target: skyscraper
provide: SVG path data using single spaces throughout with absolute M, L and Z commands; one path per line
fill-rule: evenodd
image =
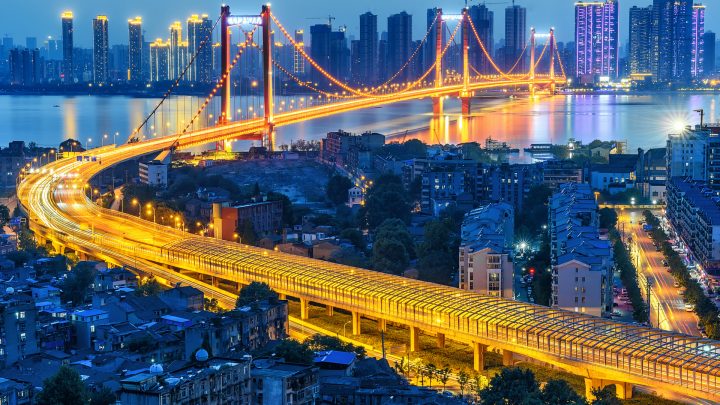
M 108 78 L 109 48 L 108 31 L 108 21 L 107 16 L 99 15 L 93 20 L 93 79 L 94 83 L 103 83 L 107 82 Z
M 375 84 L 378 80 L 378 71 L 377 67 L 378 59 L 378 41 L 377 16 L 369 12 L 360 15 L 360 37 L 358 45 L 358 52 L 359 72 L 358 79 L 361 83 L 370 84 Z
M 330 64 L 330 39 L 331 27 L 327 24 L 317 24 L 310 27 L 311 39 L 311 45 L 310 56 L 319 66 L 325 70 L 329 70 Z M 312 69 L 312 81 L 318 85 L 324 86 L 326 83 L 321 73 L 316 69 Z
M 716 70 L 716 33 L 709 31 L 705 32 L 703 40 L 705 49 L 704 50 L 704 74 L 709 75 L 714 74 Z
M 209 18 L 207 14 L 201 15 L 192 15 L 187 21 L 188 55 L 189 59 L 196 55 L 195 60 L 189 71 L 190 75 L 190 81 L 204 83 L 210 83 L 212 79 L 213 64 L 212 55 L 212 31 L 213 23 Z
M 154 82 L 165 81 L 169 80 L 170 66 L 170 42 L 165 42 L 161 39 L 157 39 L 156 41 L 150 44 L 150 80 Z
M 304 76 L 305 72 L 305 60 L 301 53 L 299 49 L 295 48 L 293 51 L 293 72 L 296 76 L 300 77 Z M 294 38 L 295 43 L 302 49 L 305 47 L 304 38 L 304 31 L 300 29 L 295 31 Z
M 691 67 L 691 74 L 693 78 L 701 77 L 704 72 L 704 36 L 705 10 L 705 6 L 701 4 L 695 4 L 693 7 L 692 24 Z
M 142 81 L 142 53 L 143 45 L 142 22 L 142 17 L 136 17 L 128 21 L 129 27 L 129 48 L 128 77 L 128 81 L 136 83 Z
M 430 9 L 427 9 L 426 18 L 426 27 L 428 31 L 427 38 L 425 42 L 423 56 L 423 70 L 427 70 L 435 63 L 436 57 L 436 27 L 434 26 L 438 12 L 438 8 L 434 8 Z M 389 70 L 389 66 L 383 65 L 386 70 Z M 389 76 L 396 72 L 388 72 Z M 445 37 L 444 31 L 443 29 L 443 37 Z M 443 23 L 440 21 L 436 23 Z
M 181 45 L 183 41 L 182 36 L 182 25 L 180 21 L 175 21 L 170 27 L 169 52 L 169 79 L 177 79 L 182 72 L 185 66 L 180 64 L 182 60 L 181 51 Z
M 652 72 L 655 80 L 661 82 L 686 82 L 691 79 L 692 37 L 692 22 L 693 4 L 691 0 L 653 0 L 653 33 Z
M 522 54 L 528 41 L 526 21 L 526 8 L 514 4 L 505 9 L 505 46 L 503 54 L 505 62 L 505 69 L 509 69 L 515 64 Z M 514 72 L 522 72 L 526 70 L 526 65 L 527 56 L 523 56 L 523 60 L 519 62 Z
M 616 0 L 606 0 L 602 2 L 577 2 L 575 6 L 576 69 L 576 76 L 579 77 L 595 75 L 606 76 L 613 78 L 618 76 L 618 36 L 619 32 L 618 25 L 618 4 Z
M 388 17 L 388 51 L 387 56 L 388 74 L 393 75 L 400 70 L 409 59 L 411 55 L 412 31 L 412 16 L 404 11 Z M 411 80 L 410 70 L 406 69 L 397 76 L 397 80 L 401 82 Z
M 494 13 L 487 8 L 484 4 L 480 5 L 475 5 L 469 8 L 468 13 L 471 20 L 488 54 L 492 56 L 494 43 L 493 32 Z M 490 73 L 490 64 L 488 59 L 482 50 L 480 45 L 475 37 L 474 33 L 469 33 L 469 52 L 470 64 L 481 73 Z
M 74 75 L 73 52 L 74 47 L 73 36 L 73 12 L 67 11 L 62 14 L 62 28 L 63 48 L 62 81 L 67 84 L 74 83 Z
M 652 72 L 651 60 L 652 46 L 652 34 L 653 18 L 652 7 L 638 7 L 634 6 L 630 9 L 630 13 L 629 23 L 630 27 L 629 46 L 629 65 L 631 74 L 647 74 Z

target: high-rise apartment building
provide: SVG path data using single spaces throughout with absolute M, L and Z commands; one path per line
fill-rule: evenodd
M 190 75 L 189 80 L 193 82 L 208 83 L 212 81 L 213 64 L 212 51 L 212 31 L 213 23 L 209 18 L 207 14 L 201 15 L 192 15 L 187 21 L 188 57 L 190 60 L 195 55 L 195 61 L 189 71 Z
M 581 77 L 598 75 L 614 78 L 618 76 L 619 63 L 618 58 L 618 37 L 619 33 L 618 20 L 618 2 L 614 0 L 606 0 L 602 2 L 586 2 L 580 1 L 575 4 L 576 73 L 576 77 Z
M 170 42 L 165 42 L 161 39 L 157 39 L 156 41 L 150 44 L 150 80 L 154 82 L 165 81 L 170 79 Z
M 330 69 L 330 43 L 331 27 L 327 24 L 317 24 L 310 27 L 311 41 L 311 46 L 310 53 L 311 57 L 319 66 L 325 70 Z M 312 69 L 312 81 L 318 85 L 324 86 L 326 82 L 321 73 L 316 69 Z
M 469 17 L 477 31 L 478 35 L 483 43 L 484 47 L 490 56 L 493 56 L 494 36 L 493 38 L 494 17 L 494 13 L 487 8 L 484 4 L 471 6 L 468 11 Z M 469 56 L 471 65 L 481 73 L 490 73 L 491 67 L 488 58 L 482 50 L 482 48 L 475 37 L 474 32 L 469 35 Z
M 651 57 L 653 47 L 652 36 L 653 16 L 652 7 L 641 7 L 633 6 L 630 10 L 629 27 L 630 25 L 629 36 L 629 66 L 631 74 L 647 74 L 652 72 Z
M 653 0 L 653 33 L 652 72 L 655 80 L 661 82 L 688 82 L 692 76 L 691 66 L 692 50 L 692 24 L 693 4 L 692 0 Z
M 61 75 L 63 83 L 68 84 L 74 83 L 74 72 L 73 55 L 74 43 L 73 39 L 74 35 L 73 20 L 73 12 L 67 11 L 62 14 L 62 38 L 63 42 L 62 49 L 62 55 L 63 59 L 62 68 L 62 73 Z
M 717 42 L 715 33 L 709 31 L 705 32 L 703 40 L 704 46 L 704 71 L 706 75 L 710 75 L 715 73 L 717 68 L 716 65 L 716 46 Z
M 388 17 L 388 50 L 387 57 L 388 71 L 389 75 L 393 75 L 400 70 L 409 59 L 412 52 L 411 48 L 412 40 L 412 16 L 404 11 Z M 397 77 L 397 81 L 403 82 L 411 79 L 410 71 L 405 68 Z
M 170 27 L 169 50 L 169 79 L 177 79 L 181 74 L 185 66 L 182 64 L 183 58 L 181 54 L 181 44 L 183 43 L 182 30 L 182 25 L 180 21 L 175 21 Z
M 378 40 L 377 15 L 368 12 L 360 15 L 360 38 L 358 44 L 358 51 L 359 73 L 358 78 L 361 83 L 370 84 L 375 84 L 378 80 Z
M 93 21 L 93 79 L 94 83 L 104 83 L 108 81 L 109 50 L 108 27 L 108 17 L 103 15 L 98 15 Z
M 142 17 L 136 17 L 128 21 L 129 33 L 129 48 L 128 77 L 128 81 L 136 83 L 142 81 L 142 60 L 143 44 L 142 21 Z
M 514 4 L 505 9 L 505 46 L 503 50 L 503 56 L 505 68 L 508 69 L 512 68 L 521 57 L 528 41 L 526 19 L 526 8 Z M 518 63 L 515 72 L 525 72 L 527 66 L 526 59 L 526 52 L 522 60 Z
M 293 72 L 296 76 L 301 77 L 305 75 L 305 60 L 301 53 L 300 48 L 304 50 L 305 45 L 304 40 L 304 31 L 301 29 L 295 31 L 294 36 L 294 40 L 297 45 L 300 49 L 296 47 L 293 51 Z
M 693 78 L 701 77 L 704 73 L 705 55 L 704 37 L 705 31 L 704 27 L 705 23 L 705 6 L 701 4 L 696 4 L 693 6 L 692 21 L 692 26 L 691 31 L 692 35 L 691 48 L 691 74 Z

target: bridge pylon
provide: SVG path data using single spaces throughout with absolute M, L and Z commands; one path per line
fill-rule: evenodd
M 263 145 L 271 152 L 274 148 L 274 112 L 273 71 L 272 48 L 271 14 L 270 3 L 262 6 L 261 16 L 262 26 L 263 48 L 263 68 L 264 90 L 264 118 Z
M 531 28 L 530 47 L 530 57 L 529 78 L 530 76 L 529 92 L 531 97 L 534 97 L 535 93 L 535 48 L 536 44 L 535 33 L 535 27 Z
M 436 13 L 435 34 L 435 88 L 438 89 L 443 88 L 442 62 L 443 50 L 443 20 L 442 9 L 438 8 Z M 433 113 L 433 126 L 432 131 L 435 131 L 437 140 L 439 139 L 444 127 L 442 121 L 444 113 L 444 96 L 440 95 L 436 95 L 432 97 Z
M 556 50 L 555 45 L 554 28 L 550 29 L 549 37 L 550 59 L 549 75 L 551 80 L 550 89 L 550 94 L 555 94 L 556 90 L 555 73 L 555 58 Z
M 475 93 L 469 90 L 470 81 L 469 62 L 469 36 L 470 32 L 469 11 L 467 7 L 462 10 L 462 38 L 463 60 L 463 88 L 460 93 L 461 105 L 461 113 L 464 118 L 471 114 L 471 100 Z
M 231 14 L 229 5 L 222 5 L 220 13 L 221 17 L 220 26 L 221 48 L 221 75 L 229 75 L 222 83 L 221 96 L 221 113 L 218 121 L 219 125 L 227 125 L 231 119 L 231 84 L 229 68 L 230 67 L 231 41 L 231 31 L 228 19 Z M 225 147 L 225 141 L 218 141 L 216 144 L 216 151 L 222 151 Z

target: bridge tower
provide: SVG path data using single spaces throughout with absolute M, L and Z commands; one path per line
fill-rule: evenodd
M 535 27 L 531 28 L 530 47 L 530 56 L 529 79 L 530 77 L 529 92 L 531 97 L 534 97 L 535 93 Z
M 554 32 L 554 28 L 550 29 L 549 37 L 550 61 L 549 73 L 551 82 L 550 86 L 550 90 L 551 94 L 555 94 L 556 89 L 555 76 L 555 53 L 556 55 Z
M 222 84 L 221 95 L 221 111 L 219 119 L 219 125 L 227 125 L 231 119 L 231 84 L 229 68 L 230 63 L 231 43 L 231 31 L 228 19 L 230 16 L 230 6 L 222 4 L 220 13 L 221 17 L 220 26 L 221 48 L 221 75 L 229 75 L 224 80 Z M 223 151 L 225 147 L 225 141 L 218 141 L 216 144 L 216 151 Z
M 462 10 L 462 38 L 463 60 L 463 89 L 460 94 L 461 104 L 461 113 L 464 118 L 471 114 L 471 101 L 474 94 L 469 89 L 470 72 L 469 71 L 469 38 L 470 30 L 469 11 L 467 7 Z
M 263 55 L 264 102 L 264 123 L 265 127 L 263 135 L 263 146 L 267 147 L 271 152 L 274 148 L 274 116 L 273 112 L 274 108 L 273 79 L 272 41 L 271 22 L 271 11 L 270 4 L 262 5 L 261 19 L 262 23 Z
M 436 55 L 435 68 L 435 88 L 440 88 L 443 86 L 442 67 L 443 39 L 443 24 L 442 9 L 438 7 L 436 16 L 435 35 L 435 51 Z M 432 98 L 433 102 L 433 117 L 439 120 L 443 114 L 443 96 L 436 96 Z

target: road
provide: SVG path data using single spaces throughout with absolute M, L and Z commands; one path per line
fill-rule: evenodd
M 667 330 L 671 330 L 691 335 L 700 336 L 700 332 L 697 328 L 698 319 L 694 313 L 686 311 L 684 307 L 684 302 L 679 289 L 674 287 L 675 280 L 663 263 L 664 257 L 663 253 L 656 250 L 652 240 L 642 228 L 640 221 L 644 219 L 641 209 L 625 210 L 618 211 L 618 228 L 627 240 L 632 240 L 630 243 L 632 260 L 640 272 L 638 279 L 644 297 L 646 297 L 647 289 L 647 279 L 651 279 L 651 312 L 650 317 L 652 325 Z

